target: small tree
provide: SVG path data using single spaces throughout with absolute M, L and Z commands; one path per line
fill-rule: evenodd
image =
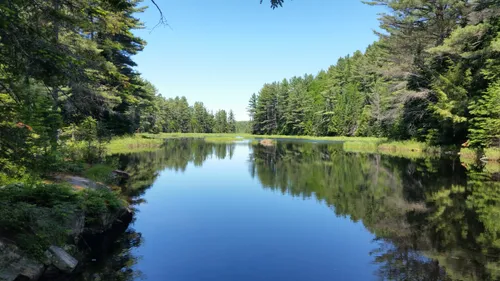
M 85 143 L 84 155 L 84 159 L 90 163 L 95 161 L 98 157 L 98 150 L 95 144 L 98 138 L 97 133 L 97 121 L 92 117 L 87 117 L 80 125 L 80 130 L 79 134 L 80 136 L 80 140 Z
M 491 85 L 484 95 L 478 100 L 474 102 L 469 106 L 470 112 L 473 116 L 470 122 L 469 137 L 471 146 L 482 148 L 494 146 L 500 147 L 500 82 Z
M 227 132 L 230 133 L 235 133 L 236 131 L 236 122 L 234 114 L 232 110 L 229 111 L 229 112 L 227 124 L 228 126 Z

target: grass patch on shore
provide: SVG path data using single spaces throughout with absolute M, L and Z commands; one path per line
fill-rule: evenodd
M 83 176 L 86 178 L 90 179 L 95 182 L 106 183 L 104 184 L 109 184 L 113 183 L 113 174 L 112 174 L 115 169 L 115 168 L 105 164 L 97 164 L 90 167 L 83 172 Z
M 204 140 L 205 142 L 212 143 L 233 143 L 235 142 L 244 140 L 244 138 L 236 136 L 215 136 L 211 137 L 205 137 Z
M 386 141 L 386 138 L 366 137 L 329 137 L 307 136 L 298 136 L 276 135 L 255 135 L 249 134 L 227 133 L 162 133 L 156 134 L 144 133 L 134 135 L 137 137 L 140 137 L 148 139 L 159 139 L 182 138 L 197 138 L 216 141 L 216 140 L 235 141 L 246 139 L 248 140 L 257 139 L 292 139 L 309 140 L 332 141 L 342 142 L 343 141 L 372 142 L 379 142 Z
M 110 143 L 106 146 L 108 154 L 127 153 L 134 152 L 139 152 L 152 151 L 156 150 L 161 147 L 164 142 L 163 138 L 152 138 L 145 136 L 141 134 L 137 134 L 137 135 L 125 137 L 116 138 L 112 139 Z
M 249 135 L 253 138 L 274 139 L 292 139 L 311 140 L 324 141 L 347 142 L 367 142 L 376 143 L 381 142 L 386 140 L 385 138 L 369 137 L 344 137 L 340 136 L 330 137 L 306 136 L 294 136 L 274 135 Z
M 435 146 L 431 146 L 425 143 L 414 141 L 394 141 L 382 143 L 378 145 L 378 152 L 382 154 L 404 157 L 409 158 L 420 158 L 432 156 L 440 156 L 442 152 L 442 148 Z
M 377 140 L 353 141 L 347 141 L 343 143 L 343 147 L 344 151 L 348 152 L 371 153 L 376 153 L 393 156 L 415 159 L 417 158 L 438 157 L 442 155 L 445 151 L 449 151 L 449 155 L 454 153 L 451 149 L 434 146 L 431 146 L 425 143 L 414 141 L 388 141 L 379 139 Z
M 484 150 L 485 157 L 490 161 L 500 161 L 500 148 L 488 148 Z
M 370 153 L 377 153 L 378 149 L 378 142 L 374 141 L 347 141 L 343 143 L 343 150 L 347 152 L 351 152 Z
M 377 153 L 401 157 L 412 158 L 438 157 L 442 155 L 455 155 L 457 151 L 456 148 L 432 146 L 422 142 L 412 141 L 390 141 L 386 138 L 368 137 L 344 137 L 340 136 L 330 137 L 304 136 L 266 135 L 258 135 L 231 133 L 161 133 L 157 134 L 145 133 L 140 133 L 132 136 L 117 138 L 114 139 L 108 144 L 107 149 L 108 154 L 138 152 L 151 151 L 158 150 L 166 139 L 173 139 L 186 138 L 203 139 L 207 142 L 212 143 L 231 143 L 244 140 L 269 139 L 278 139 L 322 141 L 343 142 L 343 149 L 348 152 L 371 153 Z M 491 161 L 498 161 L 500 158 L 500 149 L 496 148 L 484 149 L 484 156 Z M 463 149 L 459 152 L 461 157 L 475 159 L 476 157 L 476 151 L 469 149 Z
M 493 162 L 498 161 L 496 162 L 500 162 L 500 148 L 487 148 L 482 151 L 477 150 L 469 148 L 462 148 L 460 151 L 460 157 L 463 158 L 475 159 L 479 160 L 480 159 L 486 161 Z

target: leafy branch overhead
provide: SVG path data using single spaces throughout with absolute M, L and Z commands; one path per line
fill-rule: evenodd
M 276 9 L 274 8 L 282 7 L 284 2 L 284 0 L 270 0 L 271 8 Z M 262 5 L 263 1 L 263 0 L 261 0 L 260 2 Z

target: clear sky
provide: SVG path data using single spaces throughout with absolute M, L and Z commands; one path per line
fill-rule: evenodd
M 335 63 L 339 57 L 352 53 L 356 50 L 363 50 L 378 38 L 372 31 L 378 28 L 378 15 L 380 8 L 366 5 L 357 0 L 286 0 L 283 8 L 272 10 L 267 0 L 260 6 L 259 0 L 157 0 L 163 11 L 170 27 L 158 27 L 152 31 L 160 16 L 150 1 L 145 0 L 144 4 L 151 6 L 145 13 L 138 15 L 148 29 L 135 32 L 149 43 L 144 51 L 135 57 L 140 72 L 159 89 L 160 93 L 165 97 L 186 96 L 190 104 L 201 100 L 209 110 L 233 109 L 237 120 L 248 120 L 246 109 L 250 95 L 259 91 L 263 84 L 305 74 L 315 74 Z

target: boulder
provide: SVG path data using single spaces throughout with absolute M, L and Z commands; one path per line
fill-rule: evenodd
M 122 177 L 126 179 L 130 178 L 130 174 L 127 172 L 120 170 L 114 170 L 113 173 L 118 176 Z
M 22 280 L 33 281 L 38 280 L 43 273 L 45 268 L 43 264 L 29 258 L 23 255 L 21 251 L 14 245 L 0 240 L 0 281 L 16 281 Z
M 57 175 L 56 174 L 55 179 L 59 181 L 66 182 L 72 185 L 74 189 L 109 189 L 107 186 L 100 183 L 95 182 L 89 179 L 77 176 L 65 175 Z
M 52 265 L 61 271 L 65 273 L 71 273 L 75 269 L 78 264 L 78 262 L 74 257 L 69 254 L 63 249 L 59 247 L 55 246 L 50 246 L 46 253 L 47 258 L 49 259 Z
M 76 243 L 80 237 L 80 235 L 84 232 L 85 222 L 85 215 L 83 211 L 76 211 L 76 212 L 72 214 L 71 218 L 69 220 L 68 230 L 69 230 L 68 234 L 70 238 L 72 238 L 76 245 Z
M 100 215 L 99 221 L 91 225 L 87 226 L 84 230 L 84 234 L 98 234 L 103 233 L 108 230 L 112 228 L 115 223 L 120 223 L 124 221 L 128 221 L 132 219 L 133 214 L 130 209 L 125 207 L 121 207 L 121 208 L 112 212 L 107 212 Z
M 274 145 L 274 141 L 270 139 L 264 139 L 259 142 L 259 143 L 264 146 L 272 146 Z

